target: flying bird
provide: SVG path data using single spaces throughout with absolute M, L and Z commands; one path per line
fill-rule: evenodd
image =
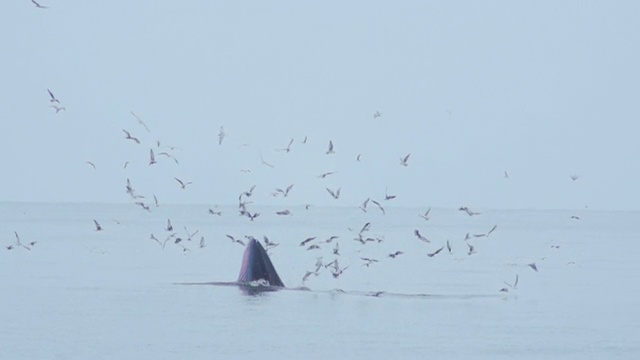
M 288 210 L 285 210 L 281 211 L 277 211 L 276 214 L 279 215 L 284 216 L 289 215 L 292 213 Z
M 358 207 L 364 212 L 367 212 L 367 207 L 368 203 L 370 200 L 370 198 L 367 198 L 362 204 L 361 206 Z
M 372 199 L 371 198 L 371 202 L 377 206 L 383 214 L 384 216 L 386 213 L 384 207 L 378 202 L 376 200 Z
M 362 154 L 358 154 L 356 157 L 356 161 L 358 161 L 358 163 L 361 159 Z
M 86 161 L 85 164 L 87 164 L 93 167 L 94 171 L 96 168 L 96 166 L 90 161 Z
M 334 174 L 336 172 L 331 171 L 333 172 L 326 172 L 322 174 L 319 175 L 318 178 L 323 178 L 323 179 L 330 175 Z
M 180 184 L 182 189 L 185 189 L 187 185 L 189 185 L 193 183 L 191 182 L 184 182 L 176 177 L 173 178 Z
M 325 189 L 329 192 L 329 194 L 335 199 L 339 199 L 340 193 L 341 188 L 339 188 L 335 191 L 332 190 L 328 188 Z
M 165 230 L 169 232 L 173 231 L 173 227 L 169 218 L 167 221 L 167 224 Z
M 51 99 L 50 100 L 51 103 L 60 103 L 60 102 L 53 94 L 48 88 L 47 90 L 49 94 Z M 38 7 L 42 7 L 39 4 L 32 0 L 32 2 L 38 6 Z
M 155 155 L 154 154 L 153 149 L 150 149 L 150 155 L 149 166 L 150 166 L 157 163 L 155 159 Z
M 457 210 L 466 212 L 469 216 L 479 215 L 481 213 L 471 211 L 468 207 L 464 206 L 466 207 L 461 207 Z
M 378 111 L 377 111 L 373 114 L 373 118 L 375 119 L 381 117 L 381 113 Z
M 262 164 L 271 168 L 275 167 L 271 164 L 267 162 L 266 162 L 262 156 L 261 154 L 260 156 Z
M 574 174 L 570 176 L 571 180 L 574 181 L 578 180 L 579 178 L 580 177 L 576 174 Z
M 276 193 L 280 193 L 285 197 L 287 197 L 290 191 L 294 185 L 295 184 L 291 184 L 284 190 L 283 190 L 279 188 L 275 189 Z
M 127 130 L 123 129 L 122 130 L 125 134 L 125 139 L 129 139 L 134 141 L 138 144 L 140 144 L 140 141 L 136 138 L 131 136 L 129 132 Z
M 310 237 L 304 240 L 300 243 L 300 246 L 304 246 L 311 241 L 312 241 L 316 239 L 316 237 Z
M 64 107 L 62 107 L 54 105 L 52 105 L 48 106 L 54 109 L 55 109 L 56 113 L 56 114 L 60 112 L 61 111 L 66 111 L 66 108 Z
M 94 219 L 93 220 L 95 227 L 95 231 L 99 231 L 103 230 L 103 229 L 99 223 Z
M 278 151 L 284 151 L 288 153 L 289 153 L 291 149 L 291 145 L 293 144 L 294 140 L 293 138 L 292 138 L 286 148 L 280 149 L 275 149 Z
M 400 255 L 404 253 L 401 251 L 397 251 L 393 253 L 390 253 L 388 256 L 388 257 L 393 258 L 395 258 Z
M 431 208 L 430 208 L 423 214 L 419 214 L 419 218 L 420 217 L 426 220 L 427 222 L 429 219 L 429 214 L 431 210 Z
M 452 248 L 450 244 L 449 240 L 447 240 L 446 243 L 447 248 L 450 255 L 452 252 Z
M 426 254 L 430 257 L 432 257 L 436 255 L 441 252 L 444 248 L 444 246 L 442 246 L 442 247 L 431 253 Z
M 427 242 L 425 243 L 430 243 L 430 240 L 427 238 L 421 235 L 418 229 L 415 229 L 414 231 L 414 235 L 419 239 L 422 241 Z
M 327 154 L 331 154 L 335 153 L 333 144 L 331 140 L 329 142 L 328 149 L 326 153 Z
M 405 156 L 406 157 L 400 158 L 400 165 L 405 166 L 405 167 L 408 166 L 408 160 L 411 154 L 410 153 Z
M 223 140 L 225 136 L 225 132 L 224 131 L 223 126 L 221 126 L 219 131 L 218 138 L 219 145 L 221 145 Z
M 167 157 L 171 159 L 178 165 L 179 165 L 179 163 L 177 159 L 173 156 L 167 152 L 162 152 L 158 153 L 159 156 L 163 156 Z
M 535 263 L 531 263 L 527 265 L 532 268 L 534 271 L 538 272 L 538 269 Z
M 389 195 L 386 188 L 385 189 L 385 196 L 384 200 L 391 200 L 397 197 L 396 195 Z
M 149 129 L 142 119 L 134 113 L 132 112 L 134 111 L 130 111 L 130 112 L 137 120 L 139 124 L 143 126 L 146 130 L 146 131 L 150 133 L 150 131 Z M 160 146 L 158 140 L 158 147 Z

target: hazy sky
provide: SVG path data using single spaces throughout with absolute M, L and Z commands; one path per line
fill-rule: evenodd
M 305 204 L 355 206 L 368 197 L 382 199 L 386 190 L 398 196 L 395 205 L 495 208 L 577 208 L 638 210 L 639 134 L 637 101 L 640 93 L 640 3 L 633 1 L 392 1 L 105 1 L 101 2 L 40 0 L 49 9 L 38 9 L 28 0 L 0 2 L 0 37 L 3 43 L 0 120 L 3 175 L 0 201 L 130 202 L 124 188 L 128 177 L 139 194 L 154 195 L 163 203 L 234 204 L 239 193 L 256 183 L 255 202 L 265 204 Z M 295 184 L 288 199 L 271 197 L 274 188 Z M 52 91 L 66 109 L 55 115 L 46 89 Z M 159 155 L 168 145 L 180 148 L 171 151 L 180 164 Z M 340 200 L 333 200 L 324 188 L 343 188 Z M 175 180 L 176 176 L 194 183 L 182 191 Z M 137 123 L 130 110 L 146 121 L 151 133 Z M 149 149 L 155 150 L 158 163 L 148 166 Z M 227 134 L 221 146 L 216 142 L 221 125 Z M 409 166 L 401 167 L 399 159 L 410 152 Z M 335 144 L 335 154 L 326 155 L 329 139 Z M 123 138 L 126 128 L 141 144 Z M 285 147 L 294 138 L 290 153 L 274 150 Z M 335 174 L 320 180 L 316 175 L 333 170 Z M 275 167 L 261 165 L 260 155 Z

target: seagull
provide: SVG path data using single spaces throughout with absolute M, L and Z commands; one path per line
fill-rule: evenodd
M 286 148 L 280 149 L 275 149 L 278 151 L 284 151 L 288 153 L 289 153 L 291 149 L 291 145 L 293 144 L 294 140 L 293 138 L 292 138 Z
M 218 138 L 219 145 L 221 145 L 223 140 L 225 136 L 225 132 L 224 131 L 223 126 L 221 126 L 219 131 Z
M 371 199 L 371 202 L 377 206 L 383 214 L 384 215 L 386 214 L 384 209 L 380 203 L 375 200 Z
M 507 179 L 509 178 L 509 175 L 507 171 L 504 171 L 504 178 Z
M 381 113 L 378 111 L 377 111 L 373 114 L 373 118 L 375 119 L 381 117 Z
M 150 212 L 150 210 L 149 206 L 148 206 L 142 202 L 135 202 L 135 205 L 137 205 Z
M 580 220 L 580 217 L 575 215 L 573 215 L 572 214 L 571 219 Z
M 323 242 L 327 243 L 331 243 L 334 240 L 339 238 L 339 236 L 333 235 L 331 236 Z
M 130 162 L 128 161 L 126 161 L 123 166 L 123 170 L 124 168 L 125 170 Z
M 310 237 L 304 240 L 300 243 L 300 246 L 304 246 L 311 241 L 312 241 L 317 238 L 315 237 Z
M 475 212 L 471 211 L 468 207 L 464 206 L 466 207 L 461 207 L 457 210 L 466 212 L 469 216 L 479 215 L 480 213 Z
M 93 167 L 94 171 L 96 169 L 95 165 L 90 161 L 86 161 L 85 164 L 87 164 Z
M 60 101 L 56 98 L 55 97 L 52 92 L 48 89 L 47 90 L 51 98 L 50 101 L 52 103 L 60 103 Z M 38 6 L 39 7 L 43 7 L 39 5 L 39 4 L 32 0 L 32 2 Z
M 419 217 L 421 217 L 427 221 L 429 220 L 429 214 L 431 210 L 431 208 L 430 208 L 423 214 L 419 214 Z
M 55 105 L 51 105 L 48 107 L 50 107 L 54 109 L 55 109 L 56 113 L 56 114 L 61 111 L 66 111 L 66 108 L 64 107 L 60 107 Z
M 334 148 L 332 141 L 330 140 L 329 142 L 329 146 L 327 151 L 326 154 L 332 154 L 336 152 L 332 149 Z
M 146 124 L 143 122 L 141 118 L 131 111 L 129 112 L 137 119 L 138 123 L 142 125 L 147 131 L 148 132 L 150 133 L 150 131 Z M 158 145 L 159 147 L 159 144 Z
M 472 254 L 476 253 L 474 246 L 470 245 L 472 244 L 467 243 L 467 244 L 469 248 L 469 250 L 468 255 L 472 255 Z
M 390 253 L 388 256 L 388 257 L 393 258 L 395 258 L 400 255 L 404 253 L 401 251 L 397 251 L 393 253 Z
M 284 216 L 289 215 L 292 213 L 288 210 L 285 210 L 281 211 L 277 211 L 276 214 L 279 215 Z
M 451 254 L 452 252 L 452 248 L 450 244 L 449 240 L 447 240 L 446 245 L 449 253 Z
M 222 212 L 220 211 L 215 211 L 212 209 L 208 209 L 208 213 L 212 215 L 222 216 Z
M 430 240 L 425 237 L 421 235 L 418 229 L 415 229 L 414 231 L 414 235 L 419 239 L 427 243 L 430 243 Z
M 273 168 L 274 166 L 271 164 L 267 162 L 266 162 L 262 156 L 263 155 L 260 155 L 261 161 L 263 165 Z
M 182 189 L 185 189 L 187 185 L 192 184 L 192 182 L 186 182 L 186 183 L 176 177 L 173 178 L 180 184 Z
M 121 130 L 126 134 L 125 139 L 130 139 L 134 141 L 139 144 L 140 144 L 140 141 L 136 138 L 131 136 L 129 132 L 127 130 L 123 129 Z
M 531 263 L 527 265 L 532 268 L 534 271 L 538 272 L 538 271 L 537 267 L 535 263 Z
M 167 220 L 167 225 L 165 229 L 165 230 L 170 232 L 173 231 L 173 227 L 171 223 L 170 219 Z
M 243 246 L 245 246 L 245 244 L 242 240 L 238 239 L 236 239 L 232 236 L 227 234 L 226 236 L 231 239 L 234 243 L 237 243 Z
M 150 155 L 149 166 L 150 166 L 157 163 L 155 159 L 155 155 L 154 154 L 153 149 L 150 149 Z
M 518 284 L 518 280 L 519 280 L 518 274 L 516 274 L 516 276 L 515 280 L 513 284 L 510 284 L 506 282 L 503 283 L 513 289 L 516 289 Z
M 340 189 L 342 188 L 339 188 L 335 191 L 330 190 L 332 189 L 327 188 L 326 189 L 334 199 L 339 199 L 340 193 Z
M 330 175 L 334 174 L 336 172 L 331 171 L 333 172 L 326 172 L 318 176 L 318 178 L 323 178 L 323 179 Z
M 14 231 L 14 232 L 16 239 L 16 245 L 20 246 L 30 251 L 31 249 L 27 246 L 23 244 L 20 242 L 20 238 L 16 231 Z M 32 246 L 37 242 L 33 241 L 29 244 Z M 12 246 L 6 248 L 9 250 L 11 250 Z
M 283 190 L 279 188 L 275 189 L 276 193 L 282 193 L 284 197 L 287 197 L 290 191 L 294 185 L 295 184 L 291 184 L 284 190 Z
M 361 261 L 362 260 L 366 262 L 362 265 L 368 267 L 372 264 L 376 262 L 378 262 L 378 260 L 370 258 L 360 257 Z
M 314 244 L 310 246 L 305 250 L 309 251 L 308 250 L 320 249 L 320 246 L 316 244 Z
M 179 164 L 178 160 L 173 156 L 167 152 L 161 152 L 157 154 L 160 156 L 164 156 L 170 158 L 177 164 Z
M 335 248 L 334 246 L 332 253 L 333 251 L 333 254 L 338 256 L 340 255 L 339 252 L 339 243 L 336 242 Z
M 396 195 L 390 195 L 387 193 L 387 189 L 385 187 L 385 196 L 384 200 L 391 200 L 397 197 Z
M 441 252 L 444 248 L 444 246 L 431 253 L 426 254 L 430 257 L 432 257 L 436 255 Z
M 358 154 L 356 157 L 356 161 L 358 161 L 359 162 L 361 158 L 362 154 Z
M 575 180 L 579 179 L 579 176 L 575 174 L 571 175 L 570 177 L 572 181 L 577 181 Z
M 201 236 L 199 243 L 199 248 L 204 248 L 205 246 L 205 240 L 204 236 Z
M 405 167 L 408 166 L 408 160 L 411 154 L 410 153 L 408 154 L 403 158 L 400 158 L 400 165 L 405 166 Z
M 362 203 L 361 207 L 360 205 L 359 207 L 362 211 L 366 213 L 368 211 L 366 210 L 369 200 L 370 202 L 370 198 L 368 198 Z
M 361 229 L 359 233 L 360 234 L 361 234 L 366 231 L 369 231 L 371 226 L 371 223 L 369 222 L 365 223 L 364 225 Z
M 306 144 L 307 142 L 307 137 L 305 134 L 304 140 L 303 138 L 302 144 Z
M 498 225 L 494 225 L 489 231 L 486 235 L 488 238 L 490 234 L 496 230 L 497 226 Z
M 94 219 L 93 220 L 95 227 L 95 231 L 99 231 L 103 230 L 100 224 Z
M 154 202 L 156 207 L 159 207 L 159 203 L 157 197 L 156 198 L 155 194 L 153 194 Z

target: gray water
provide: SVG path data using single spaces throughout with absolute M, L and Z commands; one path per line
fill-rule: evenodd
M 386 215 L 370 210 L 366 214 L 355 208 L 292 208 L 292 216 L 278 217 L 272 207 L 255 207 L 262 215 L 253 222 L 238 216 L 234 207 L 222 207 L 222 217 L 208 215 L 206 206 L 161 206 L 148 213 L 133 205 L 1 203 L 0 208 L 0 280 L 3 290 L 0 300 L 0 359 L 130 359 L 371 358 L 562 358 L 635 358 L 639 357 L 640 312 L 637 305 L 639 267 L 637 260 L 640 212 L 508 210 L 476 209 L 483 214 L 471 217 L 454 209 L 433 209 L 429 222 L 418 217 L 425 209 L 388 207 Z M 244 248 L 228 240 L 225 235 L 267 237 L 281 245 L 270 250 L 272 261 L 288 288 L 306 287 L 310 290 L 284 290 L 250 295 L 234 286 L 180 285 L 185 282 L 235 281 Z M 314 269 L 319 255 L 325 264 L 336 258 L 331 252 L 336 241 L 340 243 L 339 265 L 346 270 L 336 279 L 327 268 L 302 283 L 304 272 Z M 168 217 L 182 240 L 178 245 L 169 240 L 164 249 L 149 237 L 151 232 L 162 241 L 170 234 L 164 229 Z M 363 245 L 353 239 L 367 221 L 372 223 L 367 236 L 384 239 Z M 469 255 L 464 235 L 487 232 L 495 224 L 498 228 L 488 237 L 469 239 L 477 252 Z M 307 250 L 298 243 L 316 235 L 320 250 Z M 5 249 L 16 241 L 13 232 L 19 233 L 22 243 L 37 242 L 29 248 Z M 432 257 L 426 255 L 444 245 L 448 239 L 453 247 Z M 432 240 L 428 245 L 413 235 L 414 228 Z M 367 268 L 361 256 L 381 260 Z M 340 237 L 329 245 L 320 242 L 334 234 Z M 105 230 L 95 232 L 92 219 L 98 220 Z M 405 253 L 391 260 L 387 255 L 398 250 Z M 185 228 L 198 234 L 188 241 Z M 519 281 L 515 290 L 504 283 L 513 284 L 517 274 Z M 205 236 L 205 247 L 199 248 L 200 236 Z M 538 272 L 527 266 L 535 262 Z

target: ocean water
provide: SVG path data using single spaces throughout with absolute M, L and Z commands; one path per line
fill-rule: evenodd
M 387 207 L 386 216 L 373 207 L 366 213 L 354 208 L 293 207 L 289 216 L 277 216 L 273 207 L 253 207 L 260 215 L 254 222 L 239 216 L 234 206 L 221 207 L 222 216 L 209 215 L 204 205 L 165 205 L 145 211 L 135 205 L 0 203 L 0 285 L 0 359 L 164 359 L 339 358 L 397 358 L 631 359 L 640 357 L 640 311 L 638 305 L 640 266 L 635 258 L 640 249 L 640 213 L 557 210 L 508 210 L 474 209 L 482 214 L 471 217 L 455 209 L 432 209 L 428 222 L 418 216 L 427 209 Z M 261 239 L 265 235 L 279 245 L 268 252 L 288 290 L 250 294 L 234 286 L 192 285 L 180 284 L 236 280 L 244 248 L 228 239 L 227 234 L 243 240 L 246 234 Z M 316 268 L 319 256 L 323 265 L 337 258 L 342 272 L 336 279 L 326 267 L 303 283 L 305 272 Z M 169 218 L 181 242 L 175 245 L 175 236 L 163 247 L 149 237 L 151 233 L 162 242 L 170 233 L 164 229 Z M 362 244 L 354 239 L 367 221 L 371 227 L 363 236 L 380 239 Z M 299 242 L 313 235 L 321 249 L 309 250 Z M 15 243 L 14 230 L 25 245 L 35 241 L 28 251 L 23 247 L 5 248 Z M 427 256 L 448 242 L 453 246 L 431 257 Z M 432 242 L 426 244 L 414 235 L 415 228 Z M 496 230 L 488 237 L 472 237 L 489 231 L 496 224 Z M 380 260 L 367 267 L 361 257 Z M 103 231 L 94 231 L 93 218 L 101 224 Z M 392 259 L 387 255 L 398 250 L 404 253 Z M 339 256 L 333 255 L 334 243 L 339 243 Z M 322 241 L 334 235 L 339 237 L 328 244 Z M 476 251 L 469 255 L 468 242 Z

